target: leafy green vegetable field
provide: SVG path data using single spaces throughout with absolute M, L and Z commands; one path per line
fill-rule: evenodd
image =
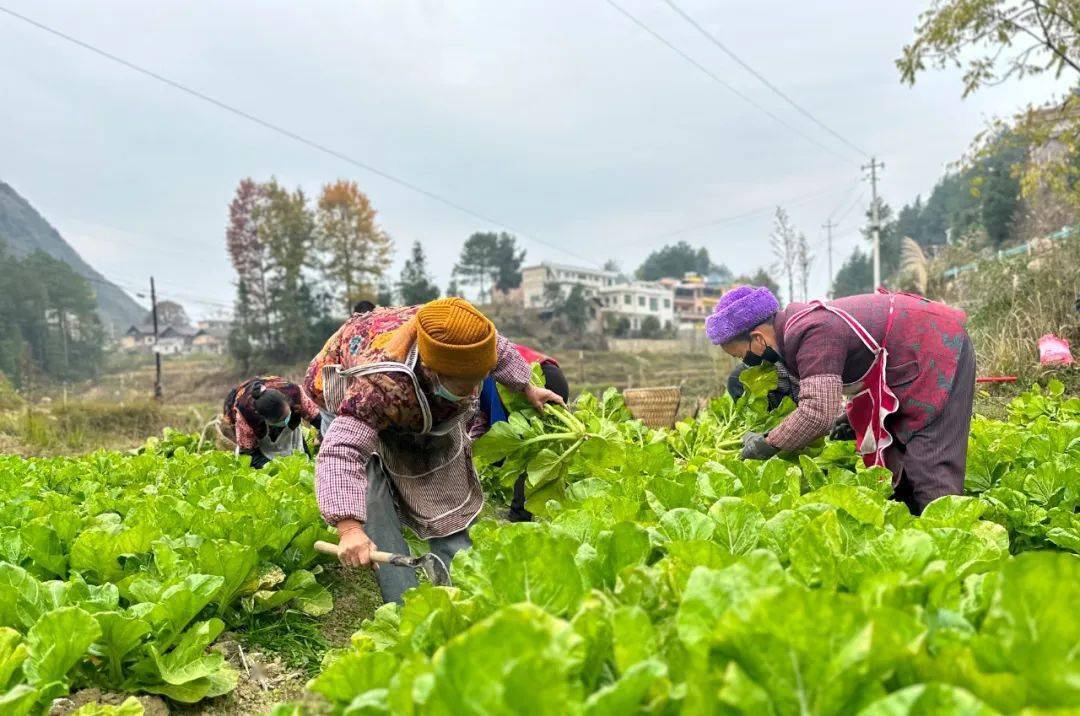
M 311 543 L 327 536 L 313 500 L 313 473 L 306 457 L 276 462 L 270 470 L 254 471 L 225 453 L 189 454 L 183 446 L 167 445 L 168 459 L 159 450 L 137 455 L 99 453 L 80 459 L 27 460 L 0 456 L 0 662 L 0 714 L 41 714 L 53 699 L 80 687 L 159 694 L 178 702 L 195 702 L 229 692 L 236 686 L 237 674 L 221 654 L 206 650 L 224 629 L 243 622 L 248 615 L 289 606 L 317 616 L 332 609 L 332 598 L 310 570 L 319 558 Z
M 720 397 L 703 414 L 666 431 L 651 431 L 630 418 L 616 393 L 581 398 L 570 412 L 521 410 L 474 447 L 488 492 L 501 493 L 524 470 L 541 521 L 527 525 L 484 521 L 473 528 L 474 547 L 454 560 L 452 589 L 425 585 L 409 594 L 403 607 L 384 606 L 359 628 L 348 649 L 332 651 L 309 687 L 329 711 L 352 714 L 914 714 L 1075 713 L 1080 702 L 1080 399 L 1066 399 L 1058 383 L 1014 400 L 1006 422 L 977 417 L 972 429 L 967 496 L 939 499 L 918 520 L 889 499 L 887 474 L 857 464 L 850 444 L 822 442 L 806 455 L 743 463 L 733 449 L 742 430 L 770 428 L 791 406 L 765 411 L 768 374 L 748 371 L 749 392 L 739 402 Z M 177 703 L 211 699 L 234 688 L 238 673 L 210 646 L 223 630 L 286 607 L 320 616 L 332 608 L 311 543 L 328 537 L 314 504 L 311 463 L 298 456 L 256 472 L 226 453 L 192 453 L 198 444 L 171 433 L 138 454 L 99 453 L 80 459 L 0 460 L 0 714 L 42 714 L 55 698 L 82 688 L 163 695 Z M 134 701 L 124 707 L 92 707 L 81 715 L 142 712 Z M 281 704 L 278 715 L 303 713 L 301 705 Z
M 530 525 L 483 523 L 473 528 L 474 548 L 454 560 L 455 589 L 424 586 L 408 595 L 404 608 L 385 606 L 354 635 L 352 648 L 333 655 L 310 687 L 349 714 L 636 714 L 940 714 L 1049 713 L 1080 706 L 1080 400 L 1063 400 L 1059 385 L 1017 399 L 1009 423 L 977 419 L 972 437 L 971 496 L 940 499 L 919 520 L 891 501 L 885 473 L 856 465 L 849 444 L 827 444 L 813 457 L 744 464 L 725 449 L 734 408 L 729 398 L 715 402 L 709 414 L 668 432 L 646 431 L 620 414 L 615 395 L 584 403 L 576 414 L 583 427 L 567 431 L 566 420 L 525 414 L 475 449 L 483 464 L 537 450 L 527 465 L 530 484 L 547 491 L 546 521 Z M 508 429 L 529 440 L 545 434 L 573 433 L 519 448 L 506 439 Z M 488 470 L 489 480 L 510 479 L 516 465 Z M 752 422 L 764 419 L 759 407 L 740 405 Z M 593 440 L 602 444 L 604 456 L 590 455 Z

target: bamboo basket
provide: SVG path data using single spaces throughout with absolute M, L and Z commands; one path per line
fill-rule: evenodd
M 648 428 L 669 428 L 674 425 L 681 402 L 681 388 L 676 386 L 629 389 L 624 390 L 623 395 L 627 407 L 635 418 L 640 419 Z

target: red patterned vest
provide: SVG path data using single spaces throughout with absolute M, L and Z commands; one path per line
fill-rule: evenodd
M 904 443 L 940 415 L 950 395 L 961 349 L 967 336 L 964 327 L 966 315 L 958 309 L 909 294 L 898 293 L 894 295 L 894 314 L 891 331 L 886 335 L 891 294 L 868 294 L 835 299 L 830 303 L 848 312 L 888 349 L 889 356 L 885 380 L 900 401 L 899 411 L 889 420 L 888 429 Z M 795 323 L 786 335 L 783 330 L 788 318 L 808 306 L 803 303 L 793 303 L 778 313 L 774 323 L 781 354 L 787 367 L 800 378 L 825 374 L 840 374 L 845 384 L 857 381 L 869 368 L 874 356 L 843 321 L 826 311 L 816 311 Z

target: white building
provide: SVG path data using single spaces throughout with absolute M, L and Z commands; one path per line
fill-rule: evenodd
M 645 319 L 651 316 L 656 318 L 661 328 L 669 331 L 675 324 L 674 295 L 672 287 L 666 287 L 658 283 L 646 282 L 633 282 L 612 285 L 600 291 L 600 298 L 605 316 L 625 317 L 629 321 L 632 332 L 640 330 Z
M 566 296 L 574 286 L 583 286 L 585 297 L 596 297 L 602 289 L 611 288 L 617 281 L 619 274 L 609 271 L 544 262 L 540 264 L 522 269 L 522 289 L 524 304 L 527 308 L 544 308 L 544 296 L 545 286 L 552 283 L 557 284 Z

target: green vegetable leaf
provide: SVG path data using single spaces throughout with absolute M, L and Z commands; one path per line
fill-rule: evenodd
M 40 690 L 40 699 L 48 699 L 66 692 L 68 685 L 68 674 L 83 658 L 92 643 L 99 638 L 101 631 L 92 615 L 78 607 L 63 607 L 44 614 L 28 632 L 26 637 L 27 657 L 23 665 L 28 682 Z
M 7 690 L 14 680 L 17 672 L 20 672 L 20 667 L 27 657 L 27 649 L 20 634 L 13 629 L 5 627 L 0 627 L 0 692 Z

